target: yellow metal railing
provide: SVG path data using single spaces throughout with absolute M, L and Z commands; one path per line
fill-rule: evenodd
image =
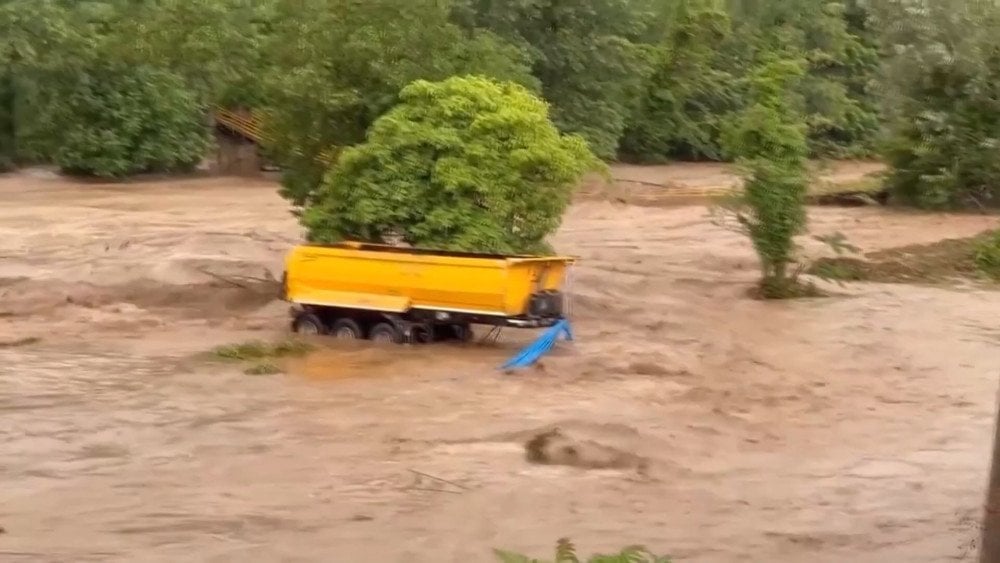
M 266 137 L 260 118 L 251 111 L 247 114 L 239 113 L 217 106 L 214 111 L 215 123 L 257 144 L 271 140 Z M 316 161 L 322 164 L 330 164 L 335 160 L 339 151 L 337 147 L 331 147 L 317 155 Z
M 248 115 L 238 113 L 222 108 L 216 108 L 215 113 L 215 119 L 216 123 L 256 143 L 260 143 L 263 139 L 263 131 L 259 119 L 251 113 Z

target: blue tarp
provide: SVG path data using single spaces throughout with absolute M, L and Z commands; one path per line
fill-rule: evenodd
M 533 364 L 551 349 L 560 335 L 564 336 L 566 340 L 572 341 L 573 337 L 571 327 L 567 319 L 563 319 L 548 329 L 534 342 L 522 350 L 499 369 L 505 370 L 528 367 Z

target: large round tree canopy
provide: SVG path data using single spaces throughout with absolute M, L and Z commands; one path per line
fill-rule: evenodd
M 585 173 L 601 166 L 581 137 L 560 134 L 549 119 L 547 104 L 520 85 L 477 77 L 454 77 L 441 82 L 414 81 L 401 92 L 400 103 L 373 124 L 364 143 L 346 150 L 328 174 L 315 201 L 306 209 L 302 220 L 314 242 L 336 242 L 344 240 L 383 242 L 388 236 L 398 236 L 411 245 L 444 249 L 496 253 L 534 253 L 548 250 L 544 238 L 558 227 L 575 187 Z

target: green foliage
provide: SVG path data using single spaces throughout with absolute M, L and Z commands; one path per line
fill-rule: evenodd
M 16 155 L 16 144 L 14 119 L 15 111 L 14 106 L 15 102 L 13 76 L 10 72 L 0 71 L 0 173 L 9 170 L 13 167 Z
M 638 94 L 650 69 L 650 49 L 641 42 L 653 13 L 651 0 L 513 0 L 502 2 L 487 0 L 464 0 L 464 9 L 458 10 L 457 17 L 467 28 L 491 30 L 531 54 L 534 74 L 541 83 L 544 96 L 553 106 L 552 119 L 563 132 L 578 133 L 588 141 L 593 151 L 602 158 L 613 158 Z
M 978 270 L 985 275 L 995 281 L 1000 281 L 1000 230 L 997 230 L 979 239 L 976 243 L 974 249 L 974 259 Z
M 266 48 L 272 70 L 264 80 L 267 97 L 266 126 L 271 142 L 268 147 L 274 160 L 285 167 L 284 195 L 297 206 L 308 205 L 328 166 L 318 160 L 324 151 L 358 144 L 374 121 L 397 102 L 400 89 L 417 79 L 442 80 L 454 75 L 479 74 L 534 87 L 526 54 L 484 31 L 466 32 L 450 21 L 450 3 L 438 0 L 276 0 L 274 23 Z
M 303 220 L 312 240 L 330 242 L 348 239 L 382 243 L 386 237 L 397 235 L 410 244 L 444 249 L 501 253 L 522 253 L 546 251 L 545 237 L 557 228 L 575 185 L 585 172 L 599 165 L 580 137 L 561 135 L 549 120 L 546 105 L 526 88 L 510 82 L 498 82 L 482 77 L 455 77 L 438 83 L 416 81 L 400 93 L 401 103 L 374 123 L 364 143 L 345 150 L 338 163 L 327 176 L 315 203 L 304 211 Z
M 753 3 L 750 10 L 746 2 L 734 2 L 734 17 L 745 22 L 738 35 L 738 43 L 759 59 L 762 53 L 772 52 L 805 61 L 805 72 L 795 87 L 795 91 L 802 99 L 810 153 L 815 156 L 852 156 L 869 152 L 878 130 L 877 101 L 871 87 L 879 67 L 877 46 L 868 30 L 868 16 L 864 3 L 853 0 L 838 2 L 823 0 L 766 0 Z
M 580 559 L 574 545 L 570 540 L 564 538 L 557 541 L 555 557 L 551 563 L 580 563 L 584 561 L 588 563 L 670 563 L 671 559 L 667 557 L 657 556 L 642 546 L 629 546 L 617 553 L 608 555 L 600 554 L 593 555 L 585 560 Z M 493 551 L 501 563 L 550 563 L 543 560 L 535 559 L 519 554 L 497 549 Z
M 886 182 L 895 200 L 927 208 L 1000 206 L 1000 161 L 996 157 L 1000 141 L 1000 38 L 995 31 L 1000 23 L 1000 9 L 993 3 L 905 2 L 896 0 L 882 5 L 881 15 L 886 36 L 885 41 L 892 55 L 886 62 L 886 112 L 890 134 L 882 152 L 892 169 Z
M 723 117 L 741 105 L 741 94 L 735 87 L 735 77 L 725 66 L 725 53 L 717 47 L 730 39 L 732 29 L 726 12 L 709 7 L 705 1 L 706 6 L 692 6 L 687 3 L 680 4 L 666 37 L 658 47 L 653 70 L 621 144 L 620 153 L 629 160 L 654 161 L 672 157 L 690 159 L 721 159 L 719 140 Z
M 102 50 L 129 64 L 149 65 L 168 70 L 183 78 L 187 86 L 206 102 L 230 105 L 256 104 L 263 101 L 257 75 L 264 65 L 264 53 L 261 44 L 271 23 L 273 2 L 268 0 L 157 0 L 153 2 L 118 3 L 113 9 L 104 11 L 103 26 L 114 26 L 114 32 L 107 34 Z
M 168 72 L 145 66 L 132 67 L 110 63 L 95 63 L 72 74 L 61 73 L 48 92 L 48 103 L 39 116 L 35 134 L 58 142 L 53 148 L 55 162 L 67 172 L 104 177 L 117 177 L 146 172 L 168 172 L 190 170 L 200 161 L 210 144 L 203 107 L 180 78 Z
M 252 360 L 264 360 L 276 358 L 305 355 L 313 349 L 310 345 L 304 342 L 293 340 L 289 340 L 276 343 L 270 343 L 258 341 L 253 341 L 223 346 L 213 349 L 212 354 L 220 359 L 241 361 Z
M 8 41 L 0 46 L 0 62 L 5 62 L 13 76 L 13 126 L 18 158 L 53 161 L 72 172 L 114 177 L 141 172 L 186 170 L 201 159 L 209 146 L 205 104 L 218 99 L 211 87 L 220 88 L 218 81 L 210 85 L 197 81 L 202 75 L 229 78 L 224 69 L 237 66 L 238 50 L 225 38 L 247 35 L 247 30 L 217 22 L 223 0 L 132 2 L 121 0 L 66 2 L 51 0 L 10 0 L 0 3 L 0 36 Z M 145 119 L 162 120 L 141 123 Z
M 794 95 L 797 83 L 803 76 L 803 64 L 786 57 L 761 62 L 751 75 L 750 90 L 754 103 L 736 116 L 723 134 L 724 145 L 746 170 L 744 192 L 736 210 L 736 219 L 749 236 L 760 259 L 763 276 L 761 286 L 764 296 L 770 298 L 786 297 L 793 293 L 795 281 L 787 269 L 794 260 L 794 236 L 802 232 L 806 223 L 805 200 L 807 193 L 806 159 L 808 151 L 805 126 L 800 113 L 801 101 Z
M 749 85 L 756 62 L 768 58 L 786 58 L 804 61 L 804 74 L 793 89 L 801 100 L 810 154 L 823 157 L 867 155 L 879 130 L 877 99 L 873 86 L 878 70 L 878 52 L 874 34 L 869 29 L 868 12 L 858 0 L 842 3 L 819 0 L 676 0 L 666 0 L 660 4 L 660 23 L 665 31 L 656 44 L 655 70 L 646 83 L 644 93 L 622 141 L 621 155 L 629 160 L 656 161 L 670 158 L 693 159 L 725 159 L 721 137 L 725 115 L 747 108 L 755 102 Z

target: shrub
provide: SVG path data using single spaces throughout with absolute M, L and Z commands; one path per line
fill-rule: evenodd
M 210 137 L 203 108 L 179 77 L 168 72 L 144 66 L 132 67 L 103 62 L 93 64 L 81 72 L 62 71 L 40 119 L 42 124 L 37 133 L 47 139 L 52 146 L 56 164 L 69 173 L 102 177 L 121 177 L 137 173 L 186 171 L 192 169 L 203 157 L 210 145 Z
M 806 223 L 805 201 L 807 193 L 806 161 L 808 150 L 804 124 L 792 94 L 794 85 L 803 72 L 802 66 L 791 60 L 778 60 L 764 62 L 753 74 L 751 84 L 754 102 L 750 107 L 736 116 L 723 135 L 724 145 L 746 170 L 744 192 L 737 206 L 736 219 L 750 238 L 761 262 L 762 276 L 761 286 L 763 297 L 780 298 L 794 295 L 795 280 L 787 269 L 794 260 L 794 236 L 803 231 Z
M 1000 281 L 1000 229 L 980 239 L 975 246 L 974 251 L 974 257 L 977 269 L 984 274 L 994 280 Z
M 401 91 L 401 103 L 374 123 L 365 143 L 344 151 L 336 167 L 328 174 L 314 204 L 307 208 L 302 218 L 312 240 L 326 242 L 349 239 L 383 243 L 388 236 L 400 236 L 409 244 L 455 250 L 502 253 L 522 253 L 546 251 L 545 237 L 558 227 L 574 187 L 586 171 L 601 166 L 580 137 L 560 135 L 549 119 L 546 104 L 520 85 L 477 77 L 456 77 L 440 82 L 417 81 Z

